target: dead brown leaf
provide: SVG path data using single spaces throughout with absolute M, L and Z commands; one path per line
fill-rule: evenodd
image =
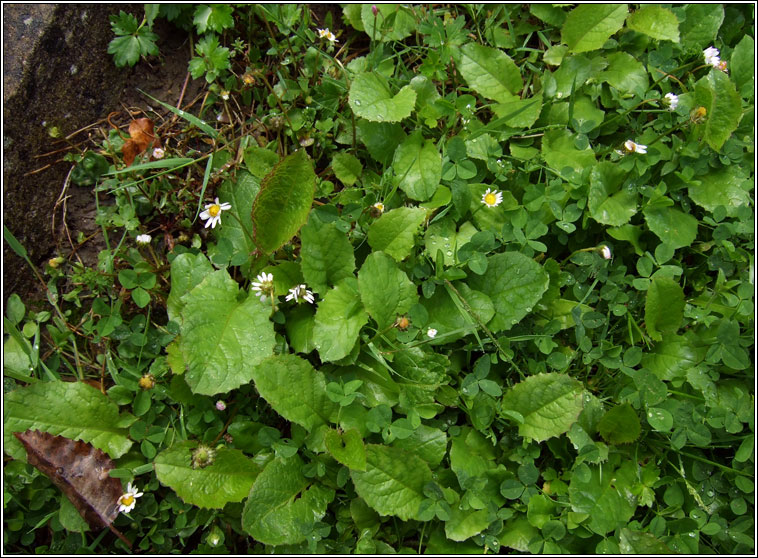
M 24 432 L 13 432 L 26 449 L 29 463 L 34 466 L 50 478 L 70 500 L 82 516 L 93 529 L 101 529 L 107 527 L 131 548 L 131 543 L 112 524 L 119 512 L 118 500 L 123 492 L 121 482 L 117 479 L 109 476 L 109 471 L 115 467 L 113 461 L 104 453 L 90 444 L 39 431 L 28 430 Z
M 136 156 L 145 151 L 152 141 L 155 147 L 160 147 L 160 140 L 154 135 L 154 122 L 148 118 L 139 118 L 131 122 L 129 126 L 129 131 L 130 139 L 125 142 L 122 148 L 123 155 L 126 166 L 131 166 Z

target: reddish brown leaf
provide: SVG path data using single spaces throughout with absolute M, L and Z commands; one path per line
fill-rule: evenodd
M 109 476 L 109 471 L 114 468 L 114 463 L 106 454 L 87 443 L 49 434 L 45 432 L 28 430 L 24 432 L 13 433 L 25 447 L 28 455 L 28 463 L 34 466 L 50 478 L 70 500 L 82 516 L 93 529 L 108 527 L 131 548 L 131 543 L 111 524 L 119 512 L 118 500 L 123 492 L 121 482 L 117 479 Z
M 131 166 L 136 156 L 145 151 L 151 142 L 155 142 L 155 147 L 160 147 L 160 141 L 154 134 L 154 122 L 148 118 L 139 118 L 131 122 L 129 126 L 130 139 L 125 142 L 122 148 L 123 157 L 127 166 Z

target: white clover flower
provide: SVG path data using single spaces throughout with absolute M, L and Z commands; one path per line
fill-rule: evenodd
M 612 258 L 612 254 L 610 249 L 607 245 L 603 245 L 600 249 L 600 253 L 603 258 L 607 260 L 609 260 Z
M 141 234 L 136 237 L 136 240 L 137 244 L 144 245 L 150 244 L 152 237 L 150 234 Z
M 301 284 L 297 285 L 289 290 L 289 294 L 286 296 L 285 301 L 295 300 L 293 301 L 298 302 L 298 296 L 305 300 L 311 304 L 315 303 L 313 294 L 309 289 L 308 291 L 305 284 Z
M 157 159 L 161 159 L 165 156 L 165 152 L 163 148 L 155 147 L 153 151 L 153 158 Z
M 679 97 L 672 93 L 667 93 L 664 98 L 664 103 L 668 108 L 668 109 L 672 111 L 676 110 L 679 101 Z
M 274 291 L 273 278 L 273 274 L 264 272 L 256 276 L 256 281 L 251 284 L 252 290 L 256 292 L 262 302 L 266 301 L 267 296 L 273 296 Z
M 127 491 L 121 496 L 119 498 L 117 502 L 119 505 L 119 512 L 128 513 L 136 506 L 136 498 L 143 496 L 143 492 L 138 492 L 138 490 L 130 481 L 127 487 Z
M 488 189 L 485 192 L 482 197 L 482 203 L 489 207 L 496 207 L 501 203 L 503 199 L 501 191 Z
M 638 144 L 630 140 L 628 140 L 624 143 L 624 147 L 628 153 L 634 153 L 645 154 L 646 152 L 647 146 L 640 144 Z
M 438 332 L 437 330 L 433 328 L 429 328 L 427 331 L 427 336 L 432 339 L 435 338 Z
M 327 28 L 325 29 L 318 29 L 317 31 L 319 38 L 326 38 L 332 43 L 338 42 L 335 35 Z
M 220 223 L 222 211 L 231 209 L 231 205 L 228 203 L 220 203 L 217 196 L 214 203 L 205 205 L 205 210 L 200 215 L 200 219 L 209 221 L 205 224 L 205 228 L 209 227 L 215 228 L 216 224 Z
M 720 57 L 719 59 L 720 51 L 712 46 L 704 50 L 703 52 L 705 63 L 710 65 L 716 68 L 720 63 Z

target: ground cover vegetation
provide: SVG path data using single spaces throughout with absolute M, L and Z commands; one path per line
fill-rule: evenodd
M 154 23 L 163 18 L 186 31 L 194 54 L 187 71 L 207 87 L 195 101 L 146 97 L 142 113 L 121 114 L 93 145 L 70 152 L 72 188 L 92 188 L 104 248 L 91 266 L 78 262 L 74 244 L 40 270 L 46 304 L 9 297 L 4 314 L 4 543 L 6 552 L 401 553 L 752 553 L 754 549 L 754 198 L 754 7 L 748 4 L 630 5 L 346 5 L 317 21 L 304 4 L 218 5 L 146 5 L 143 20 L 124 13 L 112 19 L 114 64 L 132 65 L 142 58 L 161 64 Z M 6 227 L 4 238 L 23 257 L 26 250 Z

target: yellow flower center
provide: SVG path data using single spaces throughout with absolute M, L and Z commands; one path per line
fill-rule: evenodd
M 131 494 L 125 494 L 127 495 L 122 495 L 120 498 L 120 503 L 125 506 L 130 506 L 134 501 L 134 496 Z
M 489 193 L 485 195 L 484 200 L 487 205 L 493 205 L 496 203 L 497 199 L 496 194 L 492 193 Z
M 220 205 L 216 204 L 213 204 L 208 210 L 208 212 L 211 217 L 215 217 L 220 213 L 221 209 Z

